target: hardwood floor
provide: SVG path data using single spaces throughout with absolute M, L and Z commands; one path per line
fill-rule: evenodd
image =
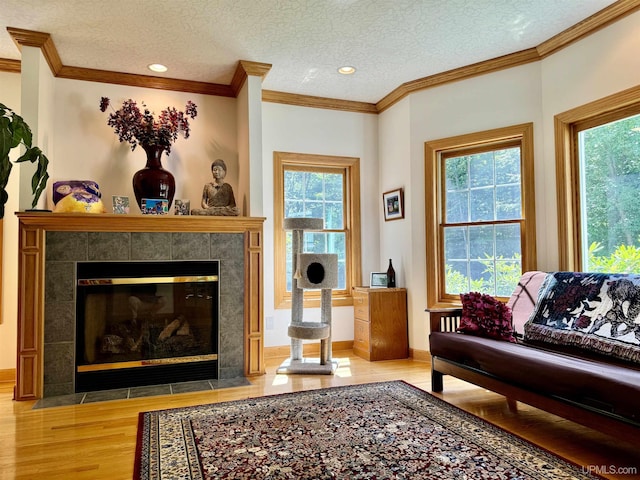
M 12 397 L 13 384 L 0 382 L 0 479 L 60 479 L 115 480 L 132 478 L 136 441 L 138 413 L 144 411 L 226 401 L 324 387 L 401 379 L 430 392 L 429 363 L 408 360 L 368 362 L 356 356 L 350 351 L 334 352 L 334 358 L 340 360 L 340 367 L 334 376 L 274 375 L 283 358 L 267 359 L 267 375 L 251 379 L 252 385 L 205 392 L 114 401 L 32 410 L 33 402 L 13 402 Z M 510 412 L 503 397 L 453 378 L 445 377 L 444 393 L 438 396 L 584 467 L 612 479 L 640 478 L 640 440 L 634 446 L 521 404 L 517 413 Z

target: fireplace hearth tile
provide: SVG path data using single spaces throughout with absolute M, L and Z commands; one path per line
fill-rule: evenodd
M 171 238 L 172 258 L 174 260 L 210 260 L 210 255 L 209 234 L 205 233 L 173 233 Z
M 235 260 L 231 260 L 225 257 L 221 262 L 221 293 L 236 292 L 240 289 L 244 289 L 244 263 L 242 258 Z
M 139 398 L 151 396 L 164 395 L 171 395 L 171 390 L 170 385 L 164 384 L 162 385 L 156 385 L 148 386 L 134 387 L 130 388 L 129 398 Z
M 66 383 L 56 383 L 48 384 L 44 385 L 44 397 L 42 400 L 49 398 L 56 398 L 62 396 L 68 396 L 75 395 L 71 392 L 74 392 L 74 386 L 73 382 L 68 382 Z
M 171 260 L 171 233 L 157 232 L 135 232 L 131 234 L 131 260 Z
M 214 233 L 210 235 L 211 254 L 212 258 L 230 258 L 242 260 L 244 256 L 244 239 L 242 234 L 233 235 L 218 233 Z
M 55 388 L 55 384 L 73 385 L 74 369 L 74 342 L 60 342 L 45 345 L 44 354 L 44 379 L 45 391 L 48 386 Z M 73 390 L 64 392 L 68 394 L 73 393 Z
M 46 242 L 45 259 L 55 261 L 87 261 L 87 232 L 60 232 L 50 231 L 46 233 Z
M 131 252 L 131 234 L 126 232 L 89 232 L 88 241 L 88 259 L 91 261 L 108 261 L 129 260 Z
M 46 267 L 45 290 L 45 301 L 74 301 L 75 277 L 75 263 L 71 262 L 62 262 L 46 261 Z
M 75 342 L 75 303 L 71 301 L 69 302 L 47 302 L 45 306 L 45 322 L 49 328 L 45 328 L 44 339 L 45 344 L 63 342 Z
M 202 391 L 211 390 L 213 389 L 211 382 L 207 380 L 203 380 L 201 381 L 194 381 L 171 384 L 171 388 L 173 393 L 186 393 Z
M 240 373 L 236 377 L 224 379 L 216 379 L 137 387 L 62 395 L 45 397 L 37 401 L 31 409 L 38 409 L 52 407 L 67 406 L 105 401 L 134 399 L 162 395 L 170 395 L 200 392 L 251 385 L 250 381 Z
M 245 377 L 241 374 L 235 377 L 220 379 L 213 381 L 214 389 L 230 388 L 242 386 L 248 386 L 252 383 Z
M 81 403 L 85 395 L 84 393 L 76 393 L 78 394 L 64 395 L 43 398 L 37 401 L 31 409 L 38 409 L 63 406 L 76 405 Z
M 219 381 L 225 381 L 231 379 L 236 379 L 244 374 L 242 367 L 236 366 L 227 367 L 219 366 Z
M 102 391 L 87 392 L 82 402 L 83 403 L 91 403 L 99 401 L 122 400 L 129 398 L 129 389 L 125 388 L 125 389 L 104 390 Z

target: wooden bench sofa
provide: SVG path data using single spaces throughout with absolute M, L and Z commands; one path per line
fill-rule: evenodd
M 462 309 L 429 309 L 431 326 L 430 347 L 432 358 L 432 391 L 443 392 L 443 375 L 450 375 L 503 395 L 507 398 L 510 409 L 515 410 L 519 401 L 606 433 L 629 440 L 640 436 L 640 362 L 617 358 L 572 345 L 561 345 L 538 340 L 527 340 L 524 335 L 525 325 L 534 312 L 541 316 L 538 295 L 540 287 L 550 274 L 542 272 L 529 272 L 524 274 L 508 303 L 513 313 L 513 324 L 517 339 L 516 343 L 457 332 L 462 316 Z M 581 304 L 589 305 L 586 298 Z

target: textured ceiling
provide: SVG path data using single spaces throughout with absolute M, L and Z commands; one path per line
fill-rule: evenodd
M 282 92 L 375 103 L 403 83 L 536 46 L 611 4 L 613 0 L 181 0 L 1 0 L 0 58 L 20 59 L 20 52 L 5 29 L 10 27 L 50 33 L 63 65 L 230 85 L 238 60 L 269 63 L 273 65 L 263 84 L 263 88 Z M 166 74 L 152 74 L 145 66 L 156 61 L 170 67 Z M 336 70 L 344 64 L 356 66 L 357 72 L 350 76 L 340 76 Z

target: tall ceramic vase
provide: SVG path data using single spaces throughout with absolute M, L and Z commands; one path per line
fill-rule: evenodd
M 145 167 L 134 174 L 133 179 L 133 186 L 134 192 L 138 206 L 142 209 L 142 199 L 168 199 L 168 207 L 170 210 L 175 191 L 175 180 L 173 175 L 162 167 L 161 158 L 165 150 L 164 146 L 152 145 L 141 145 L 147 156 L 147 161 Z

